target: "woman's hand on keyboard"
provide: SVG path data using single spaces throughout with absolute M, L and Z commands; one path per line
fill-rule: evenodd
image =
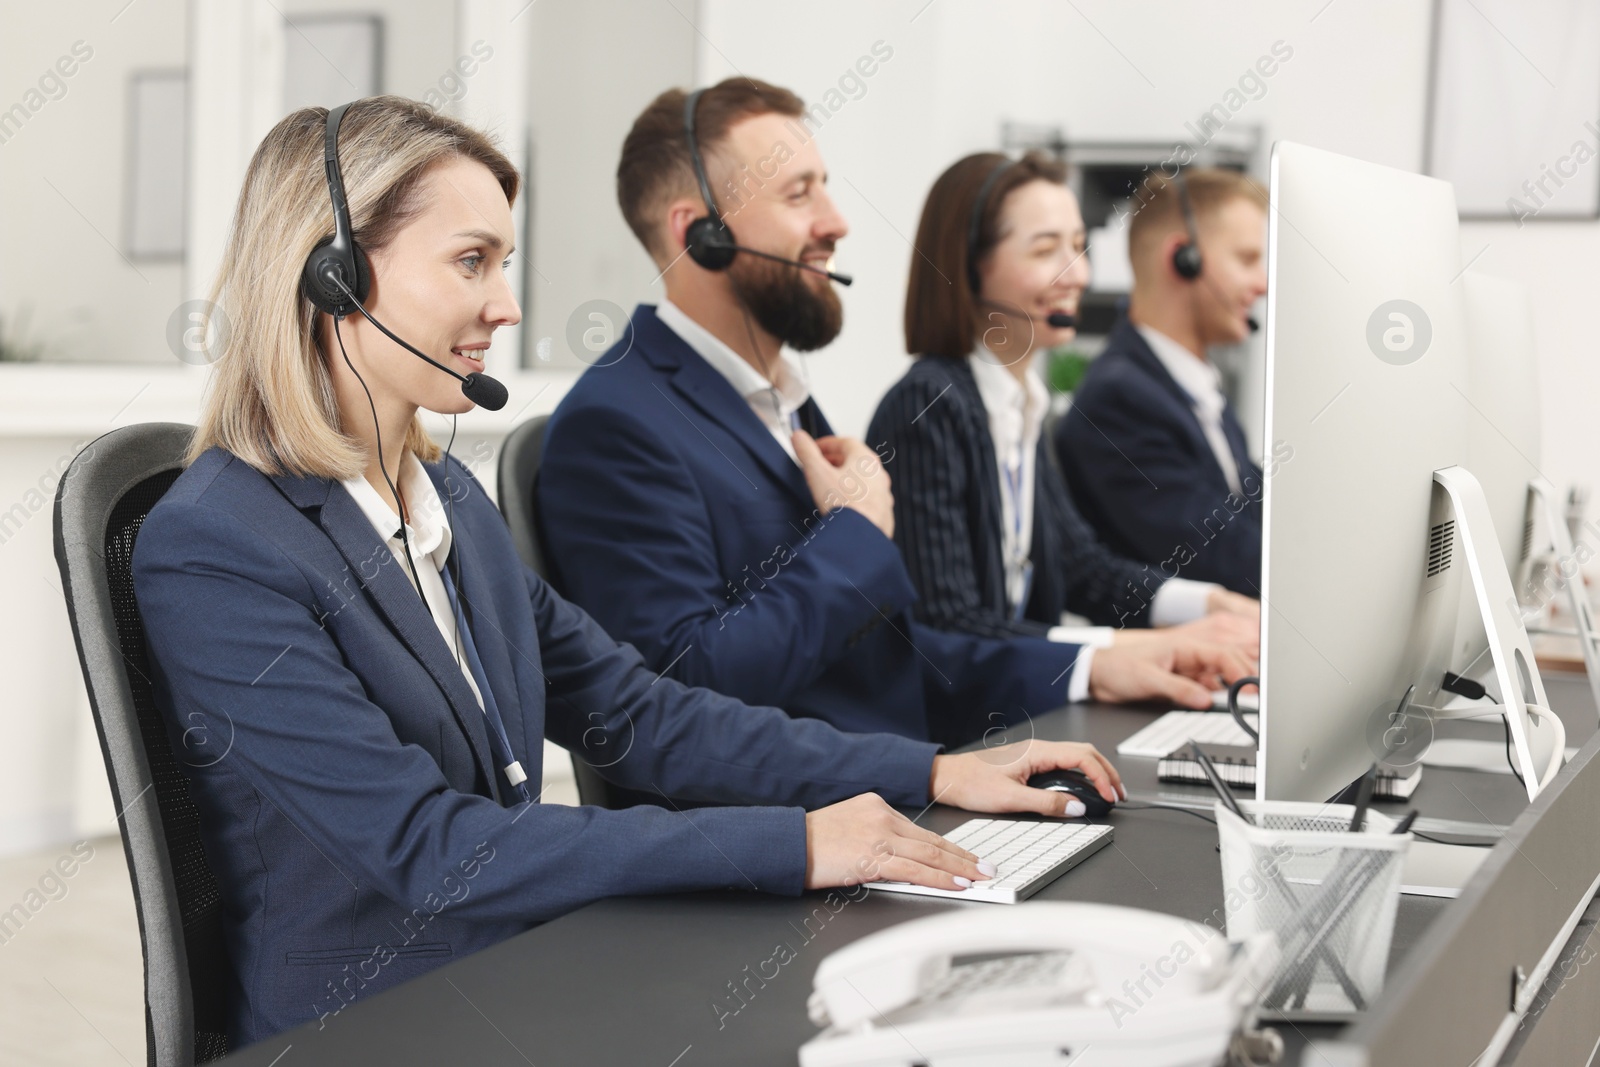
M 1029 812 L 1061 817 L 1072 798 L 1068 793 L 1028 787 L 1027 782 L 1033 774 L 1060 769 L 1076 769 L 1086 776 L 1103 798 L 1113 803 L 1126 797 L 1117 770 L 1092 744 L 1028 740 L 974 752 L 934 756 L 930 800 L 976 812 Z
M 879 880 L 907 882 L 947 890 L 962 890 L 979 880 L 994 877 L 995 867 L 980 864 L 980 857 L 917 825 L 875 794 L 863 794 L 806 814 L 807 861 L 805 887 L 809 889 L 852 885 Z

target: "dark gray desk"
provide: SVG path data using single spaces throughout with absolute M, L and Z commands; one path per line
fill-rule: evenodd
M 698 1067 L 711 1064 L 794 1065 L 799 1046 L 816 1033 L 804 1010 L 815 968 L 826 955 L 858 938 L 901 921 L 953 907 L 992 907 L 853 890 L 849 896 L 813 893 L 794 899 L 728 892 L 604 900 L 347 1009 L 320 1031 L 314 1023 L 243 1051 L 227 1061 L 249 1067 L 366 1063 L 465 1063 L 474 1065 Z M 1165 912 L 1222 927 L 1223 894 L 1214 828 L 1188 814 L 1164 810 L 1114 812 L 1115 842 L 1042 891 L 1037 898 L 1111 903 Z M 1525 795 L 1511 777 L 1429 769 L 1413 802 L 1425 815 L 1508 824 L 1526 805 Z M 1155 712 L 1090 706 L 1059 710 L 1013 732 L 1017 736 L 1091 741 L 1110 755 L 1118 741 L 1155 718 Z M 1390 968 L 1450 901 L 1404 896 L 1399 911 Z M 1581 744 L 1596 728 L 1586 688 L 1555 683 L 1550 698 L 1568 722 L 1572 744 Z M 1131 794 L 1206 796 L 1205 791 L 1156 784 L 1153 760 L 1116 759 Z M 1334 1034 L 1337 1027 L 1280 1027 L 1294 1065 L 1307 1038 Z M 941 806 L 928 810 L 921 824 L 947 831 L 971 815 Z M 781 943 L 795 954 L 769 981 L 759 973 Z

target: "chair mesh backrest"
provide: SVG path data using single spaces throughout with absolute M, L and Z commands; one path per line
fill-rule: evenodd
M 117 810 L 144 944 L 148 1061 L 151 1067 L 215 1061 L 227 1053 L 225 1000 L 231 981 L 222 930 L 221 898 L 199 834 L 199 815 L 155 700 L 144 631 L 133 590 L 132 559 L 136 539 L 147 514 L 182 472 L 178 464 L 190 427 L 139 425 L 110 433 L 87 448 L 63 477 L 56 509 L 56 549 L 67 593 L 68 606 Z M 147 818 L 149 800 L 141 794 L 151 792 L 157 819 Z M 103 535 L 96 536 L 103 515 Z
M 134 595 L 132 567 L 133 548 L 144 518 L 181 472 L 173 469 L 144 480 L 122 497 L 112 511 L 105 538 L 106 573 L 118 639 L 126 663 L 135 711 L 152 778 L 182 923 L 196 1026 L 196 1063 L 205 1063 L 226 1053 L 224 992 L 229 982 L 221 924 L 221 901 L 217 882 L 206 858 L 200 836 L 199 815 L 186 778 L 173 753 L 163 717 L 155 702 L 148 664 L 145 634 Z

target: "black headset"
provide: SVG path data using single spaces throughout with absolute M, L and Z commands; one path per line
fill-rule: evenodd
M 302 270 L 302 294 L 318 309 L 333 316 L 336 323 L 357 310 L 391 340 L 439 370 L 461 381 L 462 392 L 479 407 L 499 411 L 508 400 L 508 391 L 500 381 L 478 371 L 463 375 L 429 356 L 390 331 L 363 306 L 372 286 L 368 258 L 353 238 L 353 228 L 337 156 L 339 128 L 346 112 L 354 101 L 328 111 L 325 124 L 325 171 L 335 222 L 334 234 L 315 245 Z
M 974 201 L 968 223 L 966 251 L 966 273 L 971 292 L 978 303 L 1010 311 L 1015 310 L 1020 313 L 1020 309 L 1010 309 L 981 297 L 981 280 L 978 268 L 978 248 L 983 217 L 994 188 L 1001 176 L 1014 165 L 1014 161 L 1004 158 L 990 173 L 981 185 Z M 1077 317 L 1063 312 L 1052 312 L 1043 320 L 1050 326 L 1056 328 L 1071 328 L 1077 326 Z M 1033 316 L 1022 313 L 1024 317 L 1033 320 Z
M 826 276 L 832 281 L 845 286 L 852 285 L 852 276 L 739 245 L 725 220 L 717 209 L 698 142 L 696 116 L 698 101 L 704 90 L 697 89 L 686 96 L 684 120 L 687 143 L 696 180 L 708 213 L 690 223 L 685 234 L 686 253 L 696 264 L 709 271 L 720 272 L 731 266 L 737 254 L 741 252 Z
M 1014 162 L 1006 157 L 988 175 L 980 187 L 973 204 L 969 220 L 966 250 L 966 271 L 971 292 L 977 297 L 980 293 L 980 277 L 978 269 L 978 247 L 981 235 L 982 220 L 994 187 L 1003 173 L 1010 169 Z
M 1197 224 L 1183 171 L 1179 169 L 1175 177 L 1180 207 L 1188 240 L 1174 249 L 1171 262 L 1175 272 L 1186 281 L 1194 281 L 1201 278 L 1203 269 L 1203 259 L 1199 244 Z M 1245 322 L 1248 331 L 1253 334 L 1259 330 L 1261 324 L 1254 316 L 1246 315 Z
M 338 135 L 341 122 L 351 103 L 345 103 L 328 112 L 326 120 L 324 157 L 326 178 L 333 210 L 335 226 L 334 234 L 320 242 L 307 258 L 302 274 L 302 289 L 307 299 L 320 310 L 341 318 L 353 313 L 369 294 L 371 281 L 367 256 L 354 241 L 348 205 L 337 156 Z
M 1176 273 L 1186 280 L 1193 281 L 1200 277 L 1203 267 L 1203 259 L 1198 242 L 1198 230 L 1183 171 L 1179 169 L 1175 178 L 1181 211 L 1188 240 L 1175 248 L 1172 257 L 1172 265 Z
M 695 263 L 710 271 L 723 271 L 731 265 L 739 249 L 731 231 L 716 206 L 698 143 L 696 115 L 698 101 L 703 91 L 698 89 L 686 96 L 684 119 L 688 147 L 695 176 L 708 214 L 693 221 L 687 229 L 685 237 L 686 251 Z

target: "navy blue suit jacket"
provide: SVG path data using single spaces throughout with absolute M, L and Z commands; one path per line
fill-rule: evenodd
M 1202 429 L 1190 397 L 1168 372 L 1125 315 L 1115 326 L 1103 351 L 1091 364 L 1054 436 L 1057 452 L 1078 509 L 1116 553 L 1153 565 L 1165 576 L 1215 582 L 1247 596 L 1260 597 L 1263 482 L 1261 469 L 1250 458 L 1243 432 L 1230 405 L 1223 411 L 1223 427 L 1238 468 L 1243 494 L 1233 493 Z
M 1148 626 L 1151 598 L 1165 580 L 1154 570 L 1108 551 L 1073 505 L 1049 441 L 1041 434 L 1034 459 L 1033 511 L 1030 559 L 1033 565 L 1032 588 L 1020 619 L 1011 616 L 1005 584 L 1002 490 L 988 414 L 968 358 L 922 356 L 881 400 L 868 431 L 868 443 L 887 446 L 896 454 L 890 468 L 895 504 L 895 536 L 920 597 L 913 609 L 920 620 L 943 629 L 998 636 L 1021 634 L 1042 636 L 1069 610 L 1101 625 Z
M 652 307 L 640 306 L 614 349 L 575 384 L 551 419 L 537 490 L 538 512 L 556 586 L 615 635 L 636 645 L 652 667 L 751 703 L 780 706 L 794 716 L 820 718 L 850 732 L 880 731 L 956 744 L 1062 704 L 1078 647 L 1031 638 L 1010 641 L 941 632 L 913 620 L 908 610 L 916 595 L 896 545 L 853 508 L 838 507 L 820 516 L 802 472 L 729 382 L 658 318 Z M 799 413 L 819 437 L 830 432 L 814 402 Z
M 186 469 L 145 520 L 134 554 L 135 590 L 147 633 L 156 694 L 199 806 L 207 854 L 221 887 L 233 981 L 229 1033 L 235 1047 L 321 1017 L 326 1024 L 344 1005 L 601 897 L 727 886 L 796 894 L 803 886 L 806 853 L 803 809 L 877 788 L 894 803 L 926 803 L 934 746 L 884 736 L 856 737 L 661 678 L 521 564 L 500 514 L 465 467 L 452 459 L 428 467 L 442 499 L 453 493 L 453 558 L 465 611 L 514 752 L 538 789 L 543 736 L 584 754 L 618 784 L 704 800 L 792 806 L 674 811 L 648 806 L 621 811 L 520 803 L 492 768 L 484 714 L 409 578 L 344 487 L 323 478 L 269 477 L 215 448 Z

